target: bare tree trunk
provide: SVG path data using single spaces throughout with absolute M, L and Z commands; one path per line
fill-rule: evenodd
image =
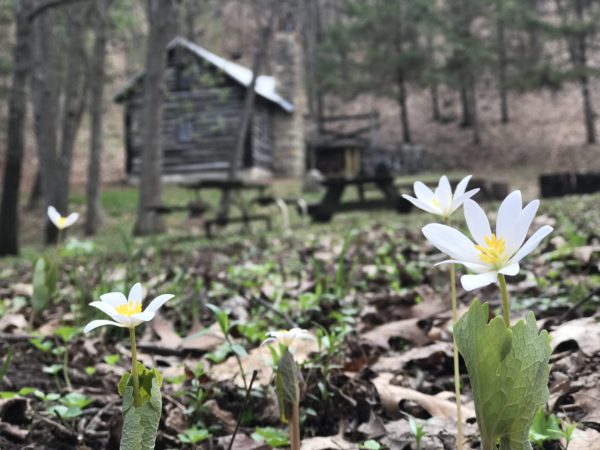
M 31 190 L 28 202 L 27 209 L 32 210 L 36 209 L 39 205 L 40 201 L 42 197 L 41 172 L 39 168 L 36 172 L 34 183 Z
M 95 35 L 90 78 L 90 152 L 87 171 L 86 200 L 87 204 L 84 228 L 86 235 L 95 235 L 101 223 L 101 215 L 99 198 L 101 178 L 101 158 L 103 151 L 103 116 L 105 77 L 105 68 L 108 20 L 108 13 L 112 0 L 97 0 L 94 10 L 95 22 Z
M 134 230 L 135 235 L 147 235 L 164 231 L 164 223 L 161 216 L 152 208 L 161 204 L 162 188 L 162 170 L 163 156 L 161 127 L 162 121 L 162 108 L 164 92 L 164 76 L 167 60 L 166 49 L 172 29 L 171 22 L 175 13 L 175 5 L 173 0 L 148 0 L 148 9 L 149 28 L 147 44 L 146 63 L 144 81 L 143 132 L 143 150 L 139 192 L 138 218 Z
M 397 78 L 397 83 L 398 93 L 397 100 L 400 107 L 400 113 L 402 129 L 403 141 L 405 143 L 411 143 L 411 136 L 408 113 L 406 83 L 403 74 L 399 71 Z
M 480 127 L 478 117 L 477 110 L 477 106 L 476 89 L 474 77 L 471 77 L 470 80 L 468 92 L 469 102 L 469 107 L 471 114 L 472 125 L 473 131 L 473 143 L 477 145 L 481 143 Z
M 18 254 L 19 250 L 18 234 L 19 226 L 19 199 L 21 172 L 24 149 L 24 128 L 27 106 L 27 85 L 30 67 L 30 23 L 27 15 L 29 3 L 27 0 L 16 1 L 15 10 L 15 32 L 14 63 L 11 90 L 9 104 L 7 138 L 7 151 L 0 214 L 0 255 Z
M 439 103 L 438 86 L 438 81 L 434 79 L 429 82 L 432 111 L 432 119 L 435 121 L 441 121 L 441 115 Z M 427 52 L 429 65 L 431 70 L 435 70 L 436 61 L 435 58 L 435 52 L 433 42 L 433 37 L 430 31 L 428 31 L 426 40 L 427 44 Z
M 584 113 L 584 119 L 586 130 L 587 143 L 591 144 L 596 142 L 595 115 L 592 104 L 589 82 L 587 59 L 587 33 L 579 30 L 577 38 L 577 68 L 581 74 L 579 78 L 583 103 Z M 583 8 L 583 0 L 575 0 L 575 10 L 576 16 L 580 24 L 583 24 L 584 19 Z
M 507 63 L 506 50 L 505 27 L 504 11 L 502 9 L 502 0 L 496 0 L 497 28 L 497 40 L 498 62 L 498 86 L 500 99 L 501 121 L 503 123 L 509 123 L 508 100 L 506 81 L 506 75 Z
M 76 140 L 86 102 L 87 92 L 86 55 L 84 45 L 84 12 L 83 5 L 72 5 L 67 12 L 67 32 L 69 37 L 65 65 L 67 71 L 64 80 L 64 109 L 62 121 L 61 138 L 56 167 L 57 178 L 54 182 L 55 194 L 55 207 L 62 213 L 67 214 L 70 189 L 70 181 L 73 153 Z M 48 223 L 47 232 L 47 243 L 55 242 L 57 236 L 56 227 Z
M 261 30 L 259 45 L 254 56 L 252 68 L 252 80 L 247 88 L 242 113 L 240 120 L 239 130 L 234 151 L 231 155 L 228 172 L 228 176 L 230 180 L 234 180 L 237 176 L 238 166 L 241 162 L 241 158 L 243 154 L 246 143 L 246 138 L 254 110 L 255 88 L 257 78 L 266 58 L 268 44 L 272 33 L 274 21 L 277 14 L 276 12 L 277 6 L 273 1 L 267 23 Z M 225 219 L 228 211 L 231 199 L 229 190 L 225 190 L 222 197 L 219 214 L 220 218 Z
M 39 16 L 35 23 L 34 32 L 34 67 L 31 80 L 32 100 L 35 134 L 36 139 L 44 205 L 44 210 L 47 206 L 56 204 L 55 191 L 55 185 L 57 174 L 56 154 L 57 150 L 57 126 L 59 113 L 58 100 L 59 96 L 58 69 L 59 65 L 56 45 L 57 39 L 53 20 L 54 18 L 49 11 Z M 45 242 L 53 241 L 56 237 L 49 234 L 52 230 L 50 225 L 47 221 Z

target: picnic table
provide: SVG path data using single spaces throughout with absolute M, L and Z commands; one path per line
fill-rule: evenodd
M 326 188 L 325 193 L 320 202 L 308 206 L 308 213 L 315 222 L 329 222 L 335 213 L 359 210 L 371 210 L 384 208 L 396 210 L 400 213 L 404 213 L 410 211 L 411 205 L 399 195 L 397 188 L 394 184 L 394 178 L 390 176 L 383 176 L 370 177 L 358 176 L 350 178 L 330 178 L 323 180 L 321 184 Z M 342 198 L 345 191 L 348 186 L 356 186 L 358 193 L 358 200 L 342 202 Z M 373 186 L 383 194 L 383 198 L 379 199 L 367 199 L 364 191 Z

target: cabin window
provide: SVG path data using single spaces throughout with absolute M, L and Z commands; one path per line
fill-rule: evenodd
M 179 122 L 177 129 L 177 140 L 182 143 L 191 142 L 193 139 L 193 124 L 192 119 L 187 119 Z
M 191 76 L 190 71 L 187 67 L 183 66 L 177 66 L 175 70 L 175 91 L 187 91 L 191 89 Z

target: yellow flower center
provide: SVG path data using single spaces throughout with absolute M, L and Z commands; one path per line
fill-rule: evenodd
M 494 232 L 490 236 L 484 237 L 484 239 L 486 246 L 476 245 L 475 248 L 480 252 L 479 257 L 483 262 L 496 266 L 504 262 L 505 258 L 504 251 L 505 253 L 506 243 L 504 238 L 498 239 Z
M 439 200 L 437 198 L 433 198 L 431 201 L 431 203 L 434 207 L 438 208 L 440 207 Z
M 61 229 L 65 228 L 67 218 L 62 216 L 58 218 L 57 222 L 57 226 L 60 230 Z
M 142 304 L 131 300 L 126 303 L 118 306 L 115 308 L 118 313 L 123 316 L 130 317 L 135 314 L 142 313 Z

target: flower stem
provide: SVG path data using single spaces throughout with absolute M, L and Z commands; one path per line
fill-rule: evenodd
M 498 274 L 498 278 L 502 299 L 503 316 L 506 326 L 509 327 L 510 325 L 510 311 L 509 300 L 507 291 L 507 287 L 505 278 L 503 274 Z
M 68 373 L 68 364 L 69 350 L 68 345 L 65 344 L 65 350 L 63 356 L 63 373 L 65 382 L 68 390 L 71 391 L 72 387 Z
M 142 405 L 140 396 L 139 391 L 139 378 L 137 364 L 137 354 L 135 332 L 135 327 L 129 327 L 130 332 L 131 346 L 132 361 L 131 376 L 133 379 L 133 385 L 134 393 L 133 391 L 134 403 L 135 407 L 139 407 Z
M 461 404 L 460 375 L 459 366 L 459 354 L 454 331 L 458 319 L 457 314 L 457 304 L 456 281 L 455 265 L 450 263 L 450 275 L 451 297 L 452 310 L 453 340 L 453 355 L 454 377 L 455 394 L 456 404 L 457 434 L 457 450 L 463 450 L 463 445 L 462 417 Z M 445 221 L 449 226 L 450 219 L 445 217 Z
M 292 412 L 292 416 L 289 421 L 288 431 L 289 431 L 290 446 L 290 450 L 300 450 L 301 446 L 300 429 L 299 401 L 295 401 L 293 407 Z
M 456 412 L 457 424 L 457 446 L 458 450 L 462 450 L 463 446 L 462 418 L 461 405 L 460 375 L 459 368 L 459 357 L 454 330 L 457 322 L 457 302 L 456 287 L 455 264 L 450 264 L 450 283 L 451 287 L 452 307 L 453 340 L 454 385 L 455 385 Z

